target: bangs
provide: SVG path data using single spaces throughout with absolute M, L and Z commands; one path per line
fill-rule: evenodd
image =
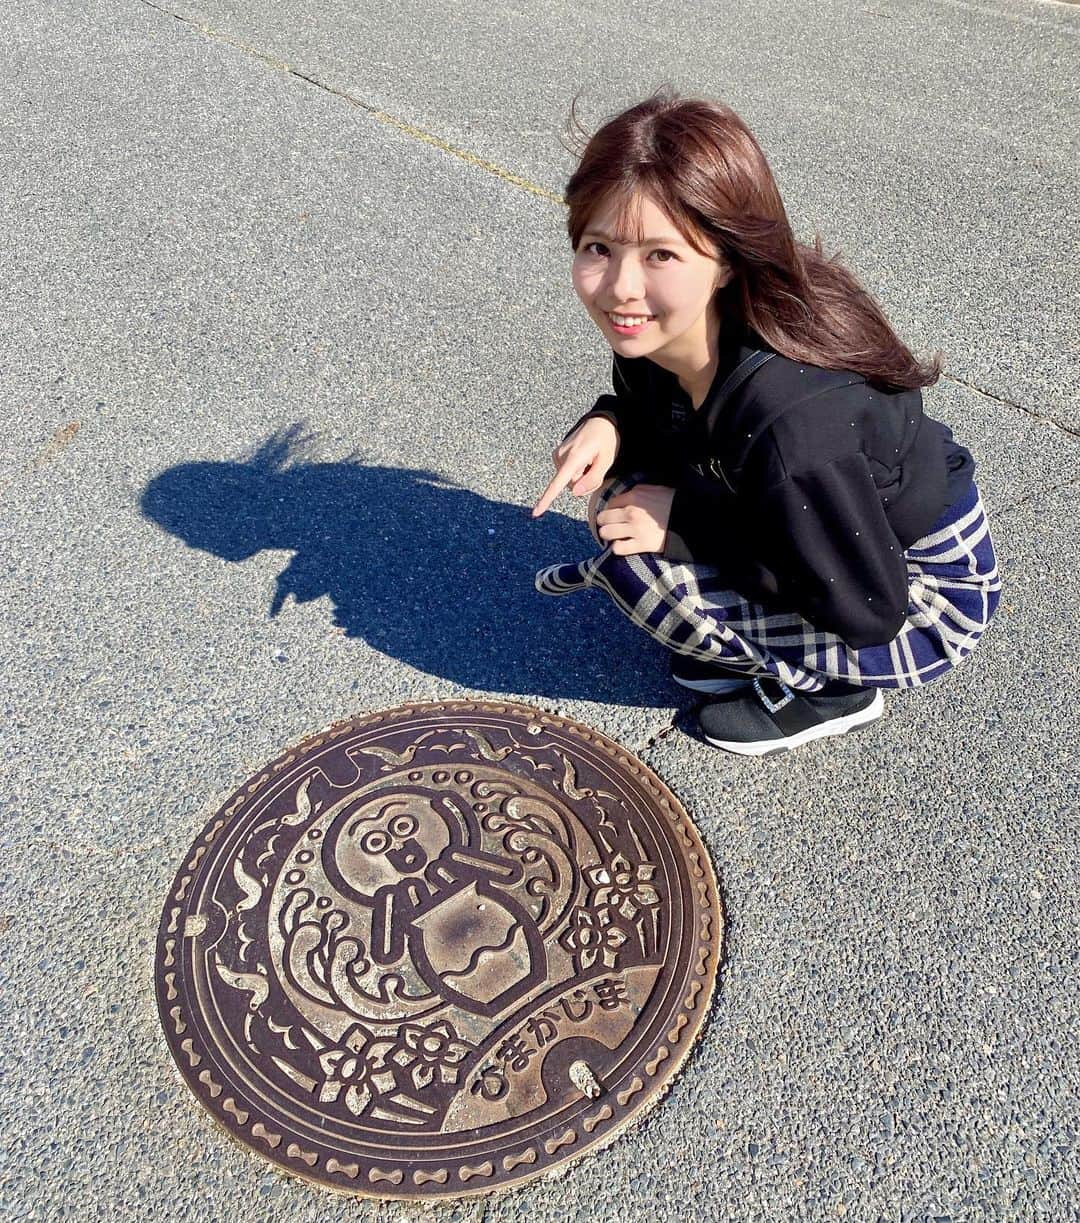
M 590 200 L 579 199 L 571 207 L 568 226 L 575 251 L 597 214 L 608 209 L 613 211 L 611 238 L 622 244 L 640 245 L 644 242 L 643 203 L 647 196 L 666 213 L 683 239 L 701 255 L 714 258 L 718 249 L 710 246 L 699 219 L 693 217 L 677 197 L 667 198 L 668 193 L 662 190 L 660 177 L 650 172 L 650 168 L 637 175 L 625 177 L 594 192 Z
M 603 197 L 597 203 L 593 211 L 594 215 L 605 207 L 614 208 L 614 220 L 612 238 L 623 244 L 641 244 L 645 238 L 643 222 L 643 201 L 645 193 L 641 184 L 623 181 L 615 186 Z

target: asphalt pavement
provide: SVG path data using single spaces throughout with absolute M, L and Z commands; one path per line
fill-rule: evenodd
M 2 58 L 2 373 L 0 705 L 0 1214 L 11 1219 L 392 1220 L 426 1217 L 424 1207 L 337 1198 L 283 1174 L 228 1139 L 180 1083 L 157 1025 L 151 962 L 160 908 L 180 858 L 222 798 L 286 746 L 340 718 L 413 700 L 506 695 L 588 722 L 640 755 L 686 804 L 710 850 L 728 908 L 727 961 L 705 1035 L 663 1104 L 606 1151 L 510 1195 L 438 1208 L 442 1219 L 1066 1219 L 1080 1211 L 1076 725 L 1071 704 L 1079 588 L 1075 499 L 1080 487 L 1080 286 L 1077 273 L 1080 8 L 1035 0 L 803 0 L 799 3 L 387 5 L 62 0 L 9 14 Z M 527 512 L 548 478 L 551 446 L 605 386 L 610 359 L 572 292 L 561 190 L 573 162 L 560 140 L 573 95 L 593 124 L 665 83 L 733 104 L 762 140 L 798 232 L 842 251 L 916 350 L 944 349 L 947 372 L 926 403 L 973 450 L 1004 577 L 1002 608 L 978 651 L 954 674 L 918 693 L 892 694 L 875 728 L 782 757 L 745 761 L 708 748 L 656 648 L 595 594 L 547 601 L 531 588 L 535 569 L 591 551 L 579 504 L 566 497 L 538 523 Z

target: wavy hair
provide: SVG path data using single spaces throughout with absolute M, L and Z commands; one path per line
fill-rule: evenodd
M 646 194 L 665 210 L 688 242 L 704 256 L 720 255 L 731 264 L 734 276 L 717 294 L 722 314 L 760 336 L 769 347 L 788 358 L 822 367 L 855 371 L 882 390 L 931 386 L 941 374 L 942 353 L 921 363 L 895 333 L 879 304 L 835 255 L 827 259 L 818 234 L 812 246 L 796 240 L 767 160 L 752 133 L 732 108 L 709 100 L 683 98 L 667 87 L 608 121 L 589 137 L 572 104 L 569 132 L 579 162 L 565 189 L 569 236 L 575 252 L 593 213 L 603 204 L 614 204 L 620 240 L 642 242 L 639 200 Z

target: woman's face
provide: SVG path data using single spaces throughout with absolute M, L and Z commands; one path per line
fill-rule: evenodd
M 720 257 L 703 256 L 686 241 L 666 212 L 647 195 L 639 198 L 642 231 L 645 239 L 641 244 L 621 243 L 614 239 L 616 208 L 613 204 L 601 205 L 590 219 L 573 259 L 573 280 L 575 291 L 615 352 L 629 357 L 648 356 L 669 367 L 701 362 L 708 353 L 708 319 L 719 322 L 714 293 L 732 277 L 730 266 Z

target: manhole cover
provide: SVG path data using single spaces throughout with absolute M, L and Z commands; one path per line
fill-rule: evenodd
M 173 1056 L 198 1100 L 241 1141 L 288 1171 L 339 1190 L 385 1197 L 455 1197 L 518 1185 L 609 1141 L 663 1093 L 705 1019 L 717 965 L 723 913 L 706 851 L 683 808 L 654 774 L 612 741 L 583 725 L 516 704 L 448 702 L 404 707 L 340 724 L 294 748 L 241 788 L 208 824 L 180 869 L 164 909 L 157 947 L 156 984 L 160 1014 Z

